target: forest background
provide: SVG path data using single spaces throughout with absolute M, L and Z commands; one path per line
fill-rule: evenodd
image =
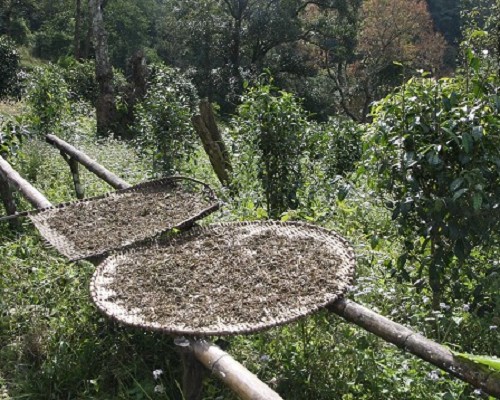
M 349 297 L 459 352 L 500 357 L 500 262 L 498 246 L 500 228 L 500 5 L 498 0 L 467 1 L 351 0 L 314 1 L 284 0 L 148 0 L 60 1 L 2 0 L 0 11 L 0 153 L 54 203 L 73 200 L 71 175 L 63 159 L 44 143 L 44 134 L 54 133 L 77 146 L 131 183 L 178 173 L 209 181 L 226 204 L 216 220 L 305 220 L 343 233 L 356 248 L 358 269 L 356 282 Z M 0 225 L 0 398 L 57 399 L 69 398 L 178 399 L 181 372 L 175 347 L 168 338 L 119 326 L 102 318 L 89 300 L 88 283 L 93 266 L 83 262 L 69 264 L 46 246 L 30 224 L 24 221 L 16 226 Z M 232 354 L 287 399 L 461 399 L 487 396 L 325 312 L 306 320 L 256 335 L 232 338 L 227 344 Z M 230 157 L 229 180 L 218 182 L 191 121 L 201 99 L 207 99 L 215 110 Z M 86 196 L 107 192 L 109 188 L 88 173 L 84 177 Z M 233 398 L 219 383 L 206 380 L 206 399 Z M 30 208 L 21 198 L 15 199 L 20 210 Z

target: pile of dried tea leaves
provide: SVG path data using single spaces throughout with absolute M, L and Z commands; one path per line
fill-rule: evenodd
M 235 223 L 211 225 L 205 228 L 196 227 L 187 232 L 111 256 L 98 267 L 91 284 L 92 296 L 97 305 L 105 314 L 122 322 L 148 329 L 180 334 L 217 335 L 252 332 L 294 320 L 334 301 L 347 290 L 354 272 L 354 253 L 349 244 L 337 234 L 314 226 L 297 223 L 267 223 Z
M 151 182 L 103 196 L 48 209 L 29 216 L 41 233 L 56 249 L 69 258 L 74 260 L 103 254 L 110 250 L 117 249 L 180 225 L 186 221 L 198 219 L 217 208 L 218 204 L 213 197 L 207 196 L 206 186 L 195 187 L 191 181 L 189 185 L 184 185 L 181 180 L 165 180 Z

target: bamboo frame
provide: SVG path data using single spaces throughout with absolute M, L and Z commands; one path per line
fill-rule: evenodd
M 91 158 L 68 143 L 54 135 L 49 134 L 45 137 L 47 142 L 77 161 L 87 168 L 90 171 L 109 184 L 116 189 L 125 189 L 130 187 L 131 185 L 111 172 Z

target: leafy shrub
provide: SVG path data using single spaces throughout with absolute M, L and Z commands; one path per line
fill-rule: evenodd
M 433 294 L 433 306 L 439 308 L 445 283 L 458 283 L 459 274 L 464 274 L 473 281 L 478 272 L 466 267 L 465 261 L 476 246 L 485 245 L 498 238 L 500 215 L 500 100 L 498 94 L 499 80 L 495 75 L 483 75 L 480 60 L 470 51 L 468 61 L 473 74 L 438 80 L 424 78 L 412 79 L 397 92 L 375 104 L 373 111 L 373 122 L 368 129 L 366 148 L 366 163 L 377 170 L 377 185 L 383 192 L 394 196 L 394 203 L 388 202 L 393 210 L 393 218 L 398 222 L 401 234 L 405 239 L 406 250 L 399 259 L 397 264 L 401 273 L 408 277 L 409 261 L 417 259 L 419 266 L 415 279 L 420 278 L 426 269 Z M 464 294 L 459 291 L 451 295 Z
M 361 156 L 361 138 L 363 131 L 363 127 L 351 120 L 340 118 L 331 118 L 327 123 L 321 124 L 315 124 L 314 129 L 311 129 L 307 138 L 307 146 L 313 159 L 321 160 L 327 176 L 332 179 L 338 175 L 345 176 L 352 172 Z
M 20 57 L 13 42 L 7 36 L 0 36 L 0 99 L 4 99 L 8 97 L 19 95 L 18 74 L 20 70 Z
M 25 135 L 25 130 L 22 125 L 20 117 L 5 117 L 0 114 L 0 156 L 7 158 L 8 157 L 16 153 Z
M 179 71 L 162 65 L 154 65 L 151 70 L 150 80 L 145 97 L 137 106 L 135 110 L 135 121 L 133 129 L 137 138 L 137 143 L 142 152 L 152 159 L 152 165 L 153 171 L 169 174 L 179 171 L 181 161 L 187 159 L 193 152 L 194 148 L 195 134 L 190 119 L 194 112 L 198 100 L 195 88 Z
M 298 204 L 297 192 L 303 181 L 300 158 L 305 149 L 305 134 L 309 124 L 306 113 L 301 106 L 299 101 L 291 94 L 272 87 L 272 83 L 261 83 L 254 87 L 249 88 L 242 98 L 242 103 L 238 109 L 238 116 L 233 122 L 233 133 L 240 146 L 239 152 L 247 159 L 239 161 L 245 163 L 242 167 L 247 175 L 253 170 L 254 178 L 259 179 L 264 194 L 267 211 L 267 215 L 272 218 L 278 218 L 285 210 L 297 208 Z M 248 176 L 243 184 L 253 177 Z
M 57 131 L 59 124 L 69 109 L 69 90 L 59 67 L 49 63 L 48 66 L 36 68 L 33 73 L 30 84 L 27 91 L 27 97 L 26 101 L 30 112 L 26 115 L 26 119 L 36 133 L 45 134 Z
M 41 28 L 35 33 L 34 38 L 35 42 L 33 51 L 35 56 L 47 60 L 55 61 L 60 57 L 66 56 L 70 47 L 73 42 L 74 27 L 72 26 L 73 16 L 73 11 L 68 9 L 64 12 L 58 13 L 51 18 L 45 21 Z
M 98 85 L 95 76 L 95 62 L 92 60 L 87 60 L 83 62 L 79 62 L 72 57 L 65 57 L 59 60 L 58 65 L 62 67 L 61 72 L 68 87 L 70 99 L 73 101 L 86 101 L 95 106 L 97 100 L 98 90 Z

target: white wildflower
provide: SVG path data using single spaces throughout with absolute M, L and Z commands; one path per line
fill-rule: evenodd
M 436 370 L 432 370 L 428 375 L 429 379 L 432 379 L 430 380 L 436 381 L 440 379 L 440 377 L 437 371 Z
M 164 372 L 160 369 L 157 369 L 153 371 L 153 376 L 155 380 L 159 379 L 159 378 L 163 373 Z
M 161 385 L 156 385 L 154 388 L 154 392 L 157 393 L 165 393 L 165 388 L 164 386 L 160 384 Z

